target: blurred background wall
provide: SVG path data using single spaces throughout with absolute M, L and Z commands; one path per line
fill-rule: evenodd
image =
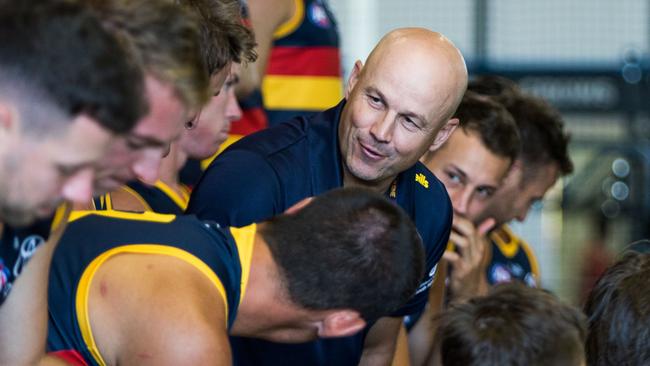
M 650 196 L 647 189 L 650 185 L 650 67 L 650 0 L 400 0 L 328 0 L 339 22 L 342 41 L 343 63 L 346 77 L 356 58 L 363 60 L 382 35 L 393 28 L 407 26 L 425 27 L 443 33 L 459 47 L 465 56 L 471 75 L 489 73 L 498 74 L 515 79 L 528 91 L 545 98 L 559 108 L 572 135 L 571 153 L 576 169 L 572 175 L 560 181 L 549 193 L 543 203 L 533 207 L 525 222 L 513 224 L 513 229 L 532 245 L 540 262 L 543 285 L 576 304 L 580 301 L 581 273 L 588 247 L 603 243 L 608 250 L 617 254 L 628 242 L 649 236 Z

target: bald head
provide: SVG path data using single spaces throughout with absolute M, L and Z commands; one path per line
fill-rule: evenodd
M 359 61 L 355 64 L 346 88 L 346 104 L 342 112 L 339 127 L 340 148 L 344 161 L 345 182 L 376 187 L 381 190 L 398 174 L 412 166 L 429 149 L 435 149 L 444 143 L 459 122 L 452 116 L 460 102 L 467 86 L 467 72 L 463 58 L 458 49 L 445 37 L 440 34 L 421 28 L 403 28 L 388 33 L 372 51 L 365 66 Z
M 453 43 L 442 34 L 423 28 L 400 28 L 390 32 L 383 37 L 371 53 L 361 71 L 361 76 L 365 73 L 388 72 L 399 73 L 403 80 L 418 85 L 421 92 L 428 94 L 438 102 L 439 119 L 449 119 L 461 101 L 467 86 L 468 78 L 466 66 L 463 56 Z

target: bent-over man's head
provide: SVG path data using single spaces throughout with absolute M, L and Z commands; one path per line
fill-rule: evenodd
M 317 197 L 297 212 L 277 216 L 259 225 L 259 233 L 267 244 L 276 267 L 277 289 L 279 302 L 285 302 L 295 315 L 270 314 L 270 319 L 286 319 L 285 329 L 269 333 L 263 337 L 278 341 L 306 341 L 318 337 L 330 337 L 350 335 L 363 328 L 365 324 L 398 309 L 413 295 L 423 273 L 424 264 L 422 243 L 414 225 L 403 210 L 379 194 L 360 188 L 346 188 L 331 191 Z M 251 269 L 257 264 L 254 260 Z
M 63 198 L 77 203 L 89 200 L 92 196 L 96 163 L 104 156 L 113 136 L 128 133 L 147 108 L 144 98 L 143 76 L 139 68 L 115 37 L 104 30 L 99 21 L 86 7 L 79 3 L 58 1 L 26 4 L 2 4 L 0 11 L 0 178 L 0 221 L 15 225 L 26 225 L 38 217 L 50 215 Z

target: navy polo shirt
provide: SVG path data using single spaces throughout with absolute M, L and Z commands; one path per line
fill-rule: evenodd
M 338 141 L 338 128 L 341 112 L 345 104 L 345 99 L 335 107 L 310 117 L 297 117 L 290 121 L 256 133 L 243 138 L 232 145 L 212 162 L 193 191 L 187 211 L 203 219 L 213 220 L 223 225 L 239 227 L 263 220 L 281 213 L 298 201 L 343 186 L 342 162 Z M 452 223 L 452 206 L 444 186 L 424 165 L 419 162 L 398 175 L 386 194 L 405 210 L 414 222 L 425 246 L 427 271 L 417 292 L 405 306 L 392 315 L 402 316 L 418 312 L 424 308 L 436 266 L 446 247 Z M 356 364 L 361 356 L 365 331 L 358 335 L 344 339 L 324 340 L 297 345 L 282 345 L 256 340 L 249 340 L 256 345 L 240 352 L 234 345 L 235 357 L 239 362 L 244 356 L 251 359 L 256 354 L 260 356 L 249 363 L 287 364 Z M 298 356 L 300 347 L 307 351 L 302 358 Z

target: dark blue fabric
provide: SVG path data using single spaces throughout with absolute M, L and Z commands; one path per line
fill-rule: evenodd
M 2 234 L 0 238 L 0 306 L 4 303 L 5 299 L 9 296 L 12 286 L 26 264 L 36 251 L 49 237 L 51 226 L 54 216 L 41 220 L 27 227 L 17 228 L 5 224 L 2 230 Z
M 154 212 L 162 214 L 166 214 L 183 215 L 183 208 L 179 206 L 176 202 L 163 191 L 158 188 L 136 180 L 128 183 L 127 186 L 137 193 L 149 206 L 152 210 Z
M 335 107 L 309 118 L 298 117 L 290 121 L 245 137 L 235 143 L 213 161 L 192 193 L 187 213 L 196 214 L 199 218 L 213 220 L 223 225 L 242 226 L 263 220 L 280 213 L 303 198 L 314 196 L 334 188 L 341 187 L 343 183 L 341 159 L 338 143 L 338 124 L 345 100 Z M 395 202 L 404 209 L 413 220 L 425 244 L 427 273 L 417 294 L 402 309 L 391 315 L 400 316 L 415 313 L 424 308 L 435 267 L 446 247 L 451 227 L 452 213 L 451 203 L 444 187 L 424 165 L 418 163 L 397 176 Z M 324 340 L 298 345 L 282 345 L 256 340 L 235 340 L 234 352 L 237 363 L 243 365 L 283 365 L 287 364 L 304 365 L 333 365 L 356 364 L 361 357 L 365 331 L 355 336 L 342 339 Z M 423 175 L 428 183 L 428 188 L 417 182 L 415 177 L 419 174 Z
M 516 252 L 511 257 L 507 256 L 503 253 L 495 242 L 491 240 L 491 249 L 492 257 L 490 262 L 486 269 L 487 282 L 491 285 L 495 285 L 508 282 L 517 281 L 521 282 L 530 287 L 536 287 L 536 280 L 532 268 L 531 261 L 527 253 L 522 247 L 523 244 L 519 238 L 511 238 L 517 241 L 518 246 Z
M 236 316 L 239 303 L 241 282 L 241 267 L 237 247 L 229 231 L 220 228 L 215 223 L 198 221 L 194 216 L 178 216 L 170 223 L 115 218 L 92 214 L 70 223 L 54 254 L 50 273 L 49 288 L 49 318 L 47 343 L 48 351 L 77 350 L 89 364 L 95 365 L 94 359 L 88 351 L 79 329 L 75 307 L 75 298 L 78 285 L 84 271 L 95 258 L 107 251 L 120 246 L 134 244 L 157 244 L 179 248 L 193 254 L 211 268 L 223 284 L 228 301 L 228 325 L 231 326 Z

